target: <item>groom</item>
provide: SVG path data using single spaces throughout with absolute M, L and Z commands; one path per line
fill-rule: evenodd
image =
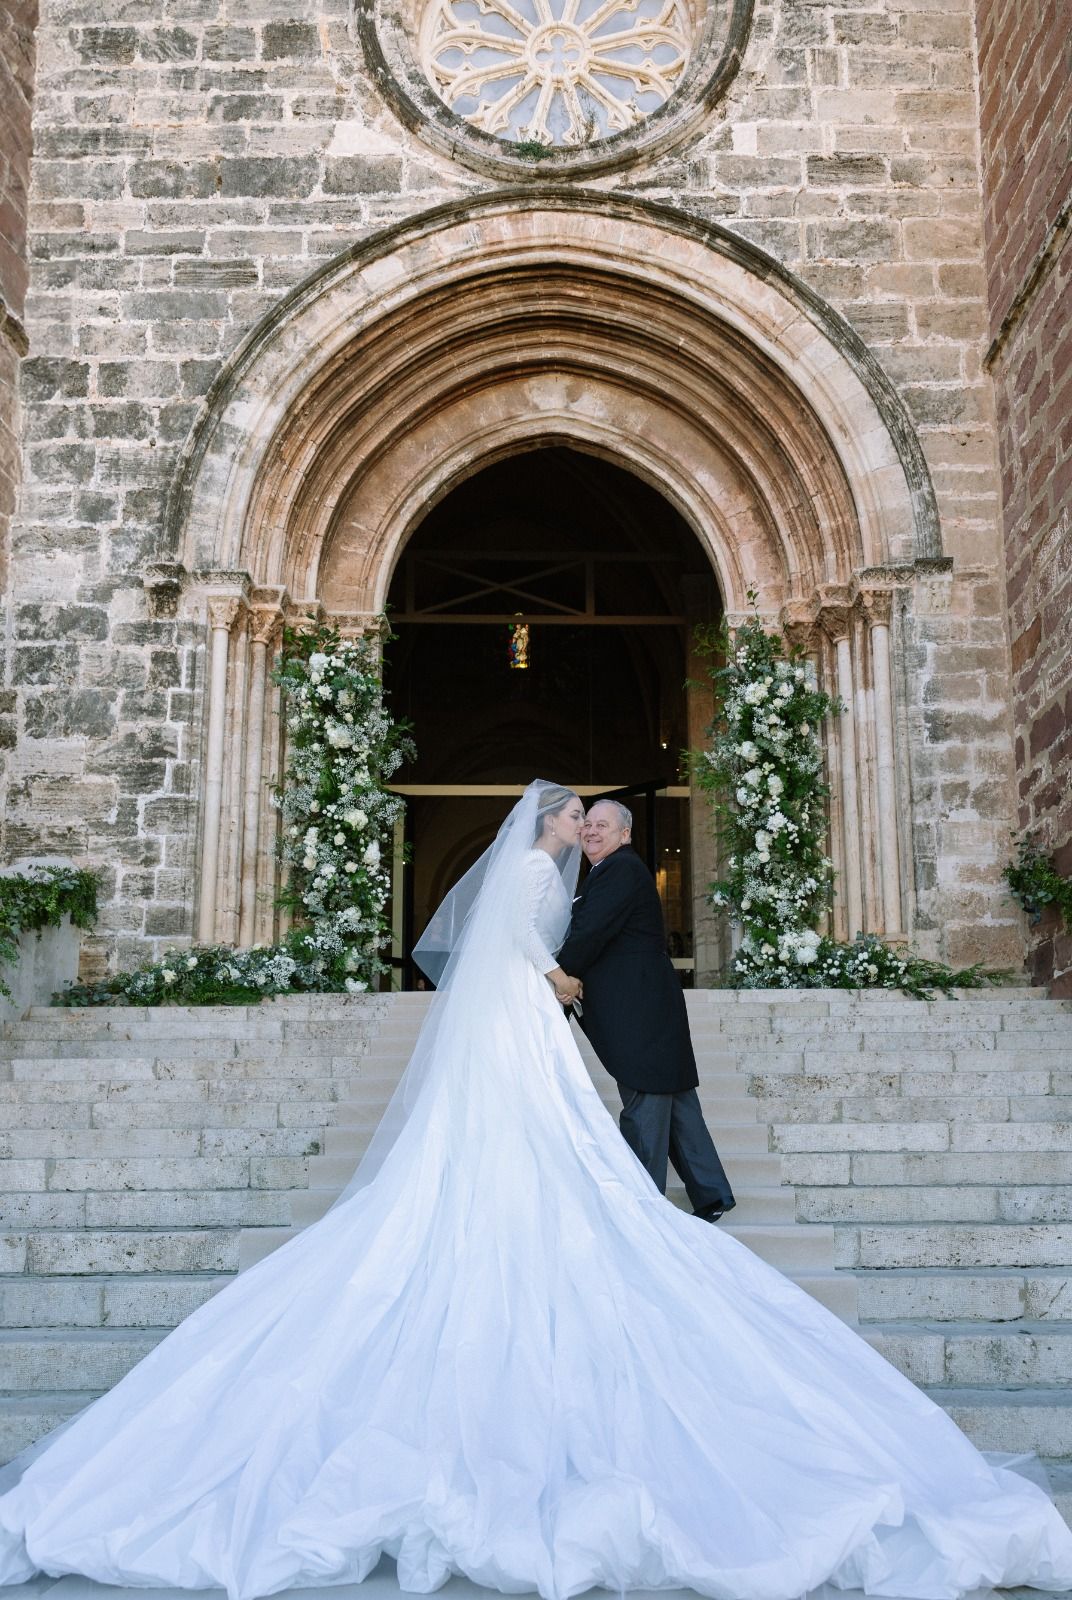
M 616 1079 L 623 1104 L 620 1131 L 662 1192 L 666 1189 L 668 1159 L 682 1179 L 695 1214 L 713 1222 L 735 1206 L 733 1193 L 703 1118 L 697 1091 L 698 1079 L 682 990 L 666 951 L 661 904 L 651 875 L 630 845 L 632 814 L 617 801 L 601 800 L 589 808 L 582 832 L 582 846 L 592 868 L 574 904 L 570 930 L 557 958 L 564 972 L 574 975 L 569 987 L 560 983 L 556 991 L 563 1002 L 576 999 L 583 983 L 583 1014 L 578 1021 L 606 1070 Z

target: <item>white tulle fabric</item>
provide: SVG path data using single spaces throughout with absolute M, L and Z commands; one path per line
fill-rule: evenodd
M 946 1416 L 833 1316 L 718 1228 L 679 1212 L 659 1196 L 597 1097 L 549 985 L 525 953 L 527 889 L 516 883 L 517 933 L 503 959 L 510 972 L 500 1004 L 483 991 L 425 1082 L 371 1183 L 206 1304 L 44 1450 L 0 1503 L 0 1578 L 76 1572 L 114 1585 L 225 1586 L 233 1600 L 364 1578 L 384 1552 L 397 1558 L 400 1586 L 424 1594 L 459 1572 L 491 1588 L 561 1600 L 599 1584 L 615 1591 L 685 1586 L 720 1600 L 792 1600 L 826 1582 L 879 1595 L 941 1600 L 989 1585 L 1072 1586 L 1072 1537 L 1040 1488 L 986 1463 Z M 525 863 L 546 884 L 548 936 L 561 915 L 562 879 Z

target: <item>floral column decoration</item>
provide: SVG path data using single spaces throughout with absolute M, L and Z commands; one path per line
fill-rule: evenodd
M 785 989 L 806 987 L 895 988 L 924 998 L 933 988 L 977 987 L 986 980 L 977 967 L 956 971 L 864 934 L 849 944 L 824 937 L 817 930 L 834 894 L 834 866 L 825 852 L 827 787 L 823 779 L 822 728 L 824 717 L 842 715 L 842 703 L 819 688 L 811 665 L 797 649 L 785 650 L 781 638 L 766 630 L 757 613 L 734 631 L 706 629 L 697 635 L 701 650 L 726 664 L 710 669 L 720 707 L 707 748 L 690 756 L 694 783 L 712 800 L 726 869 L 723 877 L 711 886 L 712 905 L 729 916 L 742 934 L 727 977 L 736 987 Z

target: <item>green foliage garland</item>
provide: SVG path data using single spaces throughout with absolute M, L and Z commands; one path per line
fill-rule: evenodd
M 1035 835 L 1029 833 L 1016 843 L 1016 861 L 1005 866 L 1003 874 L 1013 896 L 1029 915 L 1033 922 L 1037 922 L 1048 905 L 1056 905 L 1066 927 L 1072 928 L 1072 881 L 1062 877 L 1057 870 L 1053 856 L 1044 852 Z
M 30 866 L 25 873 L 0 878 L 0 962 L 10 964 L 18 958 L 18 938 L 22 933 L 59 925 L 65 915 L 69 915 L 74 926 L 83 929 L 91 927 L 96 919 L 99 876 L 92 870 L 60 866 Z M 0 978 L 0 994 L 10 997 L 9 986 Z
M 299 992 L 364 992 L 388 969 L 381 953 L 390 937 L 385 917 L 395 822 L 404 811 L 404 801 L 385 787 L 399 766 L 414 750 L 405 726 L 394 721 L 385 707 L 377 642 L 370 638 L 344 639 L 334 627 L 317 626 L 284 632 L 282 655 L 272 677 L 284 691 L 289 763 L 274 796 L 284 818 L 280 852 L 289 869 L 288 882 L 278 902 L 294 911 L 299 922 L 279 944 L 242 950 L 221 946 L 174 949 L 138 970 L 67 989 L 56 1001 L 77 1006 L 120 1004 L 248 1004 L 268 995 Z
M 728 976 L 733 986 L 751 988 L 886 987 L 925 999 L 935 990 L 978 986 L 987 981 L 976 967 L 956 971 L 860 933 L 851 944 L 823 937 L 816 928 L 832 899 L 834 872 L 825 850 L 826 826 L 821 729 L 824 717 L 841 714 L 841 703 L 817 688 L 806 660 L 763 626 L 750 592 L 754 615 L 731 635 L 726 627 L 699 631 L 700 650 L 725 665 L 710 668 L 719 706 L 707 749 L 689 754 L 694 783 L 712 802 L 727 872 L 711 886 L 711 903 L 741 927 L 743 937 Z

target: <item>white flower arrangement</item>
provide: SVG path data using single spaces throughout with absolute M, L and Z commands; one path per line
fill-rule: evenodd
M 219 945 L 171 952 L 142 969 L 78 988 L 73 1004 L 246 1002 L 264 995 L 310 990 L 367 993 L 387 968 L 381 952 L 390 939 L 385 917 L 395 823 L 404 811 L 404 801 L 386 785 L 413 748 L 405 729 L 394 722 L 385 706 L 376 644 L 370 639 L 345 640 L 332 628 L 318 628 L 304 632 L 285 631 L 283 653 L 272 678 L 282 686 L 286 703 L 287 769 L 274 795 L 283 816 L 279 854 L 290 869 L 289 882 L 280 902 L 295 911 L 297 925 L 281 944 L 239 950 Z M 334 708 L 347 707 L 345 723 Z
M 721 706 L 709 747 L 693 755 L 692 768 L 697 786 L 712 798 L 725 852 L 725 877 L 711 886 L 710 903 L 739 926 L 743 935 L 728 977 L 733 985 L 752 988 L 889 987 L 924 996 L 934 988 L 977 987 L 985 980 L 975 967 L 958 972 L 861 934 L 849 945 L 821 936 L 816 927 L 833 898 L 833 868 L 824 850 L 826 827 L 823 758 L 819 732 L 826 717 L 840 714 L 840 702 L 820 691 L 806 662 L 784 652 L 780 638 L 766 631 L 757 613 L 733 637 L 711 630 L 698 636 L 699 645 L 727 663 L 711 672 Z

